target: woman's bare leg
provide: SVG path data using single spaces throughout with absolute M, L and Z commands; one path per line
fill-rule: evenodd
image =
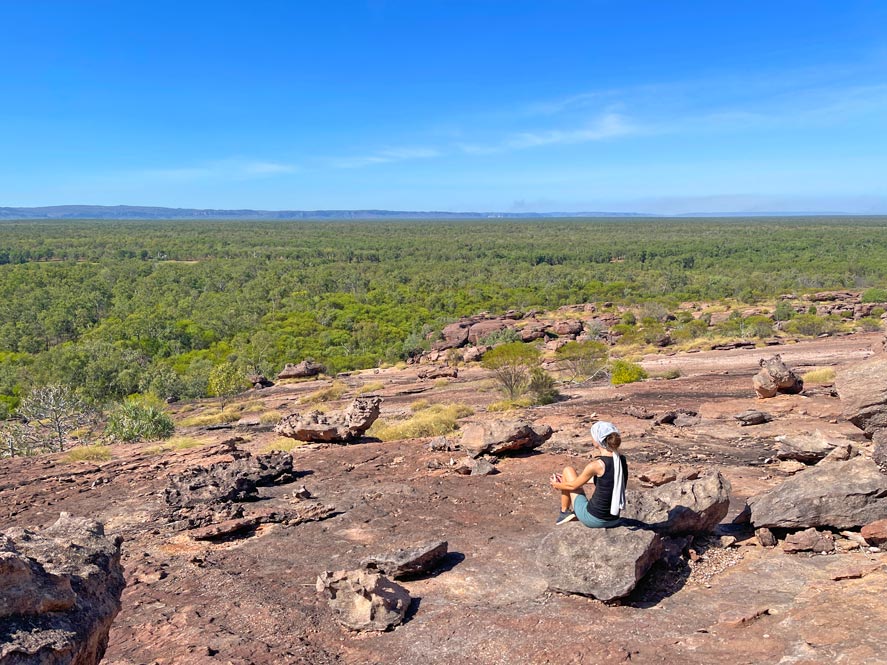
M 562 490 L 561 493 L 561 511 L 566 512 L 572 510 L 572 498 L 575 493 L 570 491 Z M 562 478 L 564 482 L 572 482 L 576 480 L 577 474 L 574 468 L 570 466 L 568 466 L 563 469 Z

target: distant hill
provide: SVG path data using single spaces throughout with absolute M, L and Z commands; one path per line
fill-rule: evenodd
M 504 218 L 509 219 L 562 217 L 567 218 L 598 217 L 649 217 L 654 216 L 636 213 L 594 212 L 562 212 L 540 213 L 413 211 L 373 210 L 295 210 L 273 211 L 245 209 L 241 210 L 173 208 L 146 206 L 123 206 L 66 205 L 41 207 L 0 207 L 0 219 L 136 219 L 141 220 L 164 219 L 203 219 L 312 220 L 381 219 L 487 219 Z

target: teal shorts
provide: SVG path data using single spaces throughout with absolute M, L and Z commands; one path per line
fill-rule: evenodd
M 573 509 L 579 521 L 586 526 L 592 528 L 611 528 L 619 525 L 622 519 L 618 518 L 611 520 L 603 520 L 591 514 L 588 509 L 588 500 L 585 495 L 580 494 L 575 497 L 573 504 Z

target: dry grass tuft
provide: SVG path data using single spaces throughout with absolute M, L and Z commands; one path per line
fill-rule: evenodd
M 313 392 L 298 400 L 297 404 L 314 404 L 341 399 L 348 392 L 348 385 L 341 381 L 333 381 L 331 385 Z
M 364 385 L 357 391 L 357 395 L 362 395 L 375 392 L 384 389 L 385 385 L 381 382 L 371 382 Z
M 101 445 L 86 445 L 73 448 L 67 452 L 64 458 L 64 462 L 81 462 L 86 461 L 90 462 L 109 461 L 112 457 L 111 451 L 107 446 Z
M 392 441 L 413 438 L 436 436 L 444 435 L 453 431 L 457 428 L 457 420 L 474 414 L 473 408 L 463 404 L 436 404 L 421 410 L 411 417 L 405 420 L 393 422 L 378 420 L 367 433 L 384 441 Z
M 285 437 L 278 437 L 263 447 L 261 452 L 266 453 L 276 451 L 290 452 L 294 449 L 305 444 L 305 442 Z
M 820 368 L 822 369 L 812 370 L 807 372 L 802 375 L 802 378 L 805 384 L 830 384 L 834 382 L 836 373 L 834 368 Z
M 529 396 L 525 396 L 514 400 L 504 399 L 493 403 L 487 406 L 487 412 L 503 412 L 533 406 L 533 399 Z
M 208 442 L 191 437 L 174 436 L 162 444 L 152 446 L 145 448 L 143 452 L 147 455 L 154 455 L 176 450 L 184 450 L 189 449 L 203 445 Z
M 183 427 L 197 427 L 227 423 L 236 421 L 241 418 L 241 414 L 242 405 L 229 405 L 223 409 L 213 408 L 209 408 L 197 414 L 181 420 L 178 424 Z

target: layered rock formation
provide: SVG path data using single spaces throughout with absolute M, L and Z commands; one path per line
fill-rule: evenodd
M 100 661 L 107 646 L 110 626 L 121 607 L 120 599 L 125 583 L 120 558 L 121 537 L 106 537 L 102 524 L 93 520 L 62 514 L 54 524 L 42 530 L 15 528 L 0 534 L 0 665 L 94 665 Z

